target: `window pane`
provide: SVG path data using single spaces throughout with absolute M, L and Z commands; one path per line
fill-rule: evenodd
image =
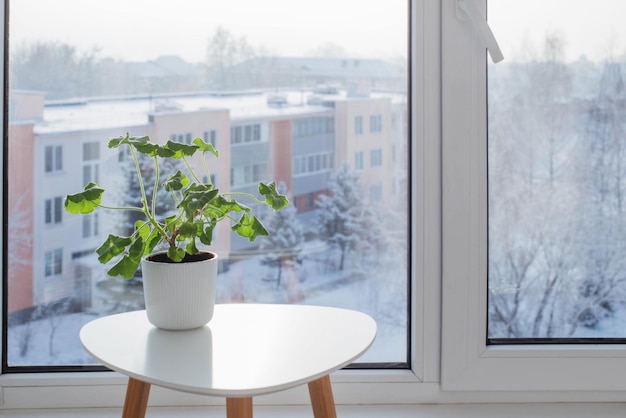
M 368 312 L 377 320 L 379 331 L 376 343 L 360 361 L 377 365 L 408 365 L 408 175 L 405 159 L 394 160 L 392 149 L 405 150 L 397 155 L 408 155 L 407 127 L 390 124 L 391 119 L 407 121 L 407 0 L 297 2 L 278 0 L 211 3 L 199 0 L 185 2 L 186 7 L 173 7 L 170 1 L 158 0 L 146 5 L 120 0 L 94 3 L 75 0 L 10 0 L 10 142 L 36 148 L 32 159 L 11 166 L 8 189 L 8 211 L 19 211 L 19 202 L 32 201 L 35 191 L 45 190 L 60 196 L 81 191 L 86 181 L 96 181 L 106 189 L 103 205 L 128 207 L 142 204 L 132 155 L 107 148 L 109 137 L 130 134 L 162 142 L 171 139 L 188 142 L 197 137 L 213 141 L 221 156 L 208 162 L 220 190 L 256 193 L 255 182 L 276 180 L 290 197 L 291 207 L 277 215 L 261 214 L 273 236 L 252 242 L 231 234 L 227 224 L 216 228 L 212 249 L 221 255 L 218 302 L 302 303 L 339 306 Z M 90 217 L 63 213 L 62 223 L 42 229 L 42 220 L 59 221 L 56 202 L 32 204 L 32 222 L 23 229 L 33 232 L 34 245 L 11 247 L 7 270 L 9 309 L 8 366 L 68 365 L 94 362 L 81 348 L 77 336 L 80 325 L 96 316 L 143 308 L 141 276 L 128 281 L 106 277 L 107 267 L 98 264 L 95 250 L 109 233 L 127 236 L 138 219 L 136 214 L 98 210 Z M 52 312 L 51 307 L 68 307 L 64 312 L 54 311 L 57 328 L 53 334 L 41 312 Z M 140 160 L 149 194 L 156 177 L 147 161 Z M 32 173 L 32 190 L 17 190 L 21 173 Z M 172 214 L 175 204 L 172 198 L 156 209 L 161 216 Z M 375 170 L 364 162 L 374 149 L 377 157 Z M 285 252 L 295 255 L 297 263 L 283 262 Z M 375 133 L 369 132 L 370 115 L 375 115 Z M 6 242 L 18 243 L 18 232 Z M 132 28 L 131 36 L 119 28 Z
M 536 0 L 521 2 L 489 0 L 489 20 L 507 59 L 489 68 L 489 335 L 494 341 L 518 338 L 562 338 L 573 343 L 588 338 L 625 338 L 626 332 L 623 321 L 626 298 L 626 201 L 626 118 L 626 92 L 624 88 L 626 39 L 622 16 L 626 6 L 623 1 L 578 1 Z

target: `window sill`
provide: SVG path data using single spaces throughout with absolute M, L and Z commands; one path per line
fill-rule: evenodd
M 547 418 L 587 418 L 593 416 L 601 416 L 605 418 L 621 418 L 626 405 L 622 403 L 584 404 L 485 404 L 463 405 L 375 405 L 363 406 L 337 405 L 337 415 L 346 418 L 364 418 L 383 417 L 406 418 L 442 418 L 463 416 L 465 418 L 525 418 L 531 416 Z M 22 418 L 26 416 L 30 418 L 118 418 L 121 414 L 121 408 L 85 409 L 77 409 L 59 410 L 28 410 L 3 412 L 3 418 Z M 209 407 L 153 407 L 148 410 L 148 415 L 152 418 L 180 417 L 191 418 L 221 418 L 225 416 L 224 405 Z M 312 416 L 310 406 L 254 406 L 255 418 L 308 418 Z

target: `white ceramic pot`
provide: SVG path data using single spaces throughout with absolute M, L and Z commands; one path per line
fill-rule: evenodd
M 163 253 L 157 253 L 149 255 L 142 260 L 142 270 L 145 305 L 149 322 L 158 328 L 170 330 L 186 330 L 205 326 L 211 319 L 214 311 L 218 260 L 217 254 L 210 252 L 202 252 L 204 259 L 196 261 L 174 263 L 170 262 L 155 261 L 155 258 L 163 257 Z

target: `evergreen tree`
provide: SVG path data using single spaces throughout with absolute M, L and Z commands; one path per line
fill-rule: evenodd
M 346 166 L 335 172 L 328 183 L 329 195 L 321 195 L 316 202 L 319 209 L 318 220 L 320 238 L 340 250 L 339 270 L 343 270 L 347 254 L 356 249 L 362 241 L 367 243 L 372 222 L 371 224 L 372 214 L 367 204 L 365 195 L 356 172 L 349 171 Z
M 301 265 L 304 239 L 303 227 L 301 223 L 298 219 L 296 209 L 292 204 L 279 211 L 271 211 L 268 216 L 263 222 L 272 233 L 261 241 L 260 248 L 265 254 L 261 262 L 265 265 L 276 267 L 278 271 L 277 278 L 277 287 L 280 286 L 283 271 L 283 267 L 294 267 L 296 263 Z M 283 194 L 287 193 L 286 186 L 281 182 L 278 187 L 279 192 Z

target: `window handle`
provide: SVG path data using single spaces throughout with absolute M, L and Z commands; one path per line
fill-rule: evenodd
M 465 20 L 463 14 L 469 17 L 473 25 L 476 29 L 482 41 L 485 45 L 490 55 L 493 62 L 497 63 L 503 60 L 504 58 L 496 39 L 487 21 L 475 1 L 476 0 L 457 0 L 457 17 L 461 20 Z M 459 13 L 460 9 L 463 13 Z

